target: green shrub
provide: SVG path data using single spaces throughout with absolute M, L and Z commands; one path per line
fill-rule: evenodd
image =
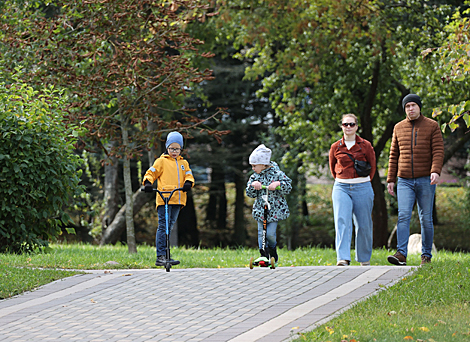
M 24 84 L 16 83 L 12 85 L 0 84 L 0 226 L 0 252 L 8 251 L 17 253 L 28 252 L 38 248 L 47 247 L 49 239 L 55 239 L 61 232 L 60 225 L 70 220 L 64 210 L 69 200 L 82 189 L 79 185 L 80 175 L 77 171 L 80 160 L 73 152 L 73 129 L 65 124 L 64 119 L 66 104 L 64 96 L 52 88 L 36 91 Z

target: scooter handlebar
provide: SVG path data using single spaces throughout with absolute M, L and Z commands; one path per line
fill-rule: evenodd
M 161 191 L 155 188 L 152 188 L 153 191 L 158 193 L 165 203 L 168 203 L 174 192 L 179 191 L 183 191 L 183 188 L 176 188 L 170 191 Z M 144 191 L 145 193 L 145 187 L 141 187 L 141 191 Z M 163 194 L 169 194 L 169 196 L 163 196 Z
M 281 188 L 282 187 L 278 186 L 274 189 L 277 190 L 281 190 Z M 267 187 L 268 186 L 262 185 L 262 189 L 266 189 Z
M 152 188 L 153 192 L 166 193 L 171 193 L 177 191 L 183 191 L 183 188 L 176 188 L 170 191 L 161 191 L 156 188 Z M 145 188 L 143 185 L 141 188 L 142 193 L 143 192 L 145 192 Z

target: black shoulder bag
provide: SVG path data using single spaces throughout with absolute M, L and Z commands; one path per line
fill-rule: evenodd
M 370 175 L 371 170 L 371 166 L 369 162 L 365 161 L 361 161 L 354 159 L 352 155 L 348 153 L 340 151 L 340 153 L 342 153 L 347 154 L 354 164 L 354 167 L 359 177 L 366 177 Z

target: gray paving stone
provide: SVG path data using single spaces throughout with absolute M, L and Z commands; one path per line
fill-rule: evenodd
M 0 331 L 5 341 L 20 341 L 40 338 L 41 340 L 114 341 L 266 341 L 274 342 L 287 340 L 296 333 L 292 328 L 299 326 L 299 332 L 314 327 L 316 323 L 332 317 L 352 304 L 382 290 L 403 278 L 413 268 L 381 267 L 352 267 L 342 268 L 333 267 L 281 267 L 274 270 L 240 268 L 236 269 L 173 269 L 168 273 L 161 270 L 124 270 L 106 274 L 101 271 L 92 271 L 88 274 L 71 277 L 45 286 L 35 291 L 0 302 Z M 266 284 L 273 284 L 265 293 Z

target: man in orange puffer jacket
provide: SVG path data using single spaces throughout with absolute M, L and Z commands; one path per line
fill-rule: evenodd
M 421 112 L 422 105 L 420 97 L 414 94 L 409 94 L 403 98 L 402 105 L 407 117 L 395 125 L 393 133 L 389 159 L 389 164 L 387 180 L 389 193 L 395 197 L 394 188 L 397 181 L 398 220 L 397 225 L 397 252 L 387 257 L 389 262 L 396 265 L 406 265 L 407 249 L 412 211 L 415 201 L 418 205 L 418 211 L 421 224 L 422 246 L 421 264 L 430 263 L 432 256 L 431 252 L 434 232 L 432 213 L 435 191 L 443 165 L 444 153 L 444 146 L 440 127 L 436 121 L 423 116 Z

